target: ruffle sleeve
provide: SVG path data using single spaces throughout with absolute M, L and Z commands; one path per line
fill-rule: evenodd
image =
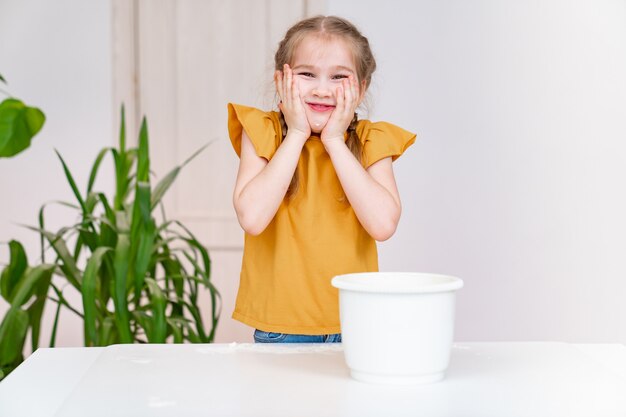
M 385 122 L 371 122 L 367 120 L 362 120 L 357 127 L 357 133 L 363 145 L 364 167 L 367 168 L 376 162 L 384 158 L 389 157 L 394 161 L 404 153 L 406 149 L 414 143 L 417 135 L 392 124 Z
M 238 156 L 241 157 L 241 150 L 242 132 L 245 131 L 250 139 L 256 151 L 257 155 L 270 161 L 280 143 L 280 123 L 276 112 L 265 112 L 256 108 L 236 104 L 228 103 L 228 129 L 231 142 L 234 149 Z

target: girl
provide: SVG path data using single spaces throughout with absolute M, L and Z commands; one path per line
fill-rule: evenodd
M 229 135 L 240 162 L 233 198 L 239 222 L 246 233 L 239 290 L 233 318 L 254 327 L 256 342 L 341 342 L 337 291 L 329 282 L 337 274 L 378 271 L 376 241 L 383 241 L 393 236 L 400 217 L 401 205 L 391 164 L 415 141 L 415 135 L 389 123 L 358 120 L 355 110 L 362 101 L 376 66 L 368 41 L 352 24 L 342 18 L 318 16 L 301 21 L 288 30 L 275 55 L 275 83 L 280 102 L 277 111 L 268 112 L 229 103 Z

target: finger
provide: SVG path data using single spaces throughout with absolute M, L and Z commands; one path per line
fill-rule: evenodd
M 345 98 L 345 112 L 349 112 L 350 111 L 352 106 L 353 106 L 353 99 L 352 88 L 351 83 L 349 79 L 344 79 L 345 81 L 341 84 L 344 84 Z
M 300 97 L 299 100 L 301 106 L 303 110 L 304 111 L 306 104 L 303 97 Z
M 344 91 L 343 87 L 338 87 L 336 91 L 337 100 L 337 104 L 336 109 L 339 113 L 343 113 L 345 104 L 344 95 Z
M 299 92 L 298 81 L 296 77 L 294 76 L 293 72 L 290 67 L 291 81 L 291 85 L 292 103 L 295 107 L 299 104 L 300 96 Z
M 299 102 L 299 90 L 297 81 L 296 76 L 295 78 L 292 74 L 292 101 L 294 104 Z
M 350 76 L 351 92 L 352 96 L 355 102 L 355 104 L 354 106 L 356 107 L 358 99 L 358 84 L 355 77 L 352 75 Z
M 360 83 L 355 80 L 355 96 L 357 99 L 357 106 L 359 105 L 362 97 L 361 96 L 361 87 Z
M 284 65 L 283 68 L 281 75 L 281 99 L 282 97 L 283 104 L 285 104 L 286 98 L 286 84 L 285 86 L 286 80 L 286 76 L 287 78 L 286 71 L 286 65 Z
M 300 102 L 300 94 L 298 84 L 296 79 L 294 77 L 293 81 L 292 92 L 292 99 L 294 104 Z
M 291 97 L 292 83 L 292 74 L 289 65 L 285 64 L 285 71 L 286 79 L 284 80 L 285 88 L 285 101 L 286 99 L 288 105 L 290 105 L 292 96 Z
M 275 70 L 274 78 L 276 86 L 276 90 L 281 101 L 283 98 L 283 87 L 282 72 L 278 70 L 276 72 Z

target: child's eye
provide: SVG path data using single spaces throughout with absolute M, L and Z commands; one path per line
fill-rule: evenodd
M 343 74 L 338 74 L 340 75 L 335 75 L 331 78 L 336 80 L 339 79 L 348 78 L 348 76 Z
M 309 72 L 301 72 L 297 74 L 300 75 L 311 78 L 312 76 L 313 78 L 313 74 Z

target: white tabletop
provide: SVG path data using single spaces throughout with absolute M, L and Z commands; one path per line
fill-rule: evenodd
M 622 345 L 577 345 L 561 343 L 517 343 L 463 343 L 454 345 L 446 378 L 440 383 L 409 387 L 374 385 L 352 380 L 345 364 L 341 345 L 321 344 L 267 345 L 257 344 L 167 345 L 117 345 L 104 348 L 71 348 L 39 349 L 0 384 L 0 417 L 139 416 L 402 416 L 567 416 L 626 416 L 626 347 Z

